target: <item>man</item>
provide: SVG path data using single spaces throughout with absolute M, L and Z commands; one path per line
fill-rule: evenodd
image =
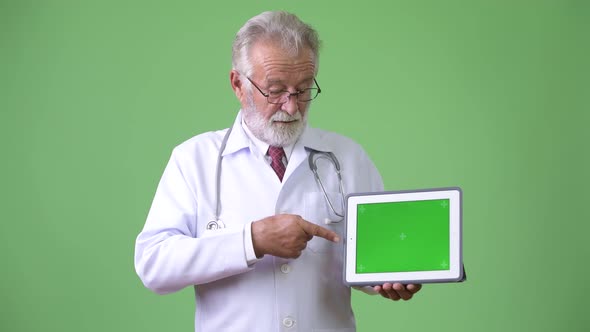
M 355 323 L 350 301 L 350 288 L 343 284 L 343 216 L 342 195 L 353 192 L 381 191 L 383 187 L 380 175 L 361 147 L 347 138 L 307 126 L 308 110 L 311 102 L 321 91 L 317 82 L 319 41 L 316 32 L 293 15 L 285 12 L 265 12 L 249 20 L 238 32 L 233 47 L 233 68 L 230 74 L 230 83 L 242 107 L 232 127 L 226 130 L 201 134 L 176 147 L 161 179 L 144 228 L 137 238 L 135 260 L 136 271 L 147 287 L 160 294 L 174 292 L 188 286 L 195 286 L 196 301 L 195 331 L 355 331 Z M 409 300 L 421 285 L 385 284 L 361 290 L 395 300 Z M 336 163 L 342 170 L 341 182 L 335 170 Z M 311 169 L 313 163 L 317 168 L 318 181 Z

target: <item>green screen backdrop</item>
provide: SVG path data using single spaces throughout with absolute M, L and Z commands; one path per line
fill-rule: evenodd
M 588 331 L 588 291 L 590 215 L 589 200 L 590 4 L 585 0 L 443 1 L 274 1 L 0 0 L 0 205 L 0 331 L 193 331 L 194 301 L 192 288 L 161 297 L 145 289 L 133 270 L 134 240 L 142 227 L 160 177 L 174 146 L 196 134 L 230 126 L 239 107 L 229 83 L 231 43 L 237 30 L 249 18 L 265 10 L 291 10 L 318 30 L 323 43 L 318 81 L 324 91 L 311 107 L 310 125 L 350 136 L 365 148 L 381 172 L 387 190 L 461 186 L 464 194 L 464 260 L 469 278 L 466 283 L 428 285 L 410 302 L 396 302 L 354 291 L 353 300 L 359 331 Z

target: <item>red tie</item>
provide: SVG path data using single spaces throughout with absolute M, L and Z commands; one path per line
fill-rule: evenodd
M 284 149 L 282 147 L 270 146 L 268 150 L 268 154 L 271 158 L 271 166 L 281 181 L 282 181 L 284 174 L 286 169 L 284 164 L 283 163 L 283 158 L 285 155 Z

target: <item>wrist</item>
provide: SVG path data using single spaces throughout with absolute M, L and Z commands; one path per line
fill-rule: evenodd
M 262 233 L 262 224 L 257 221 L 253 221 L 250 228 L 251 234 L 252 244 L 255 256 L 259 259 L 263 257 L 265 253 L 263 249 L 261 244 L 262 242 L 260 234 Z

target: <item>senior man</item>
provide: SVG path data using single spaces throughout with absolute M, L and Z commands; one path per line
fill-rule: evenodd
M 319 40 L 316 31 L 292 14 L 281 12 L 264 12 L 246 22 L 236 35 L 233 48 L 230 82 L 241 108 L 232 127 L 195 136 L 175 148 L 159 184 L 145 226 L 136 241 L 135 268 L 145 286 L 160 294 L 174 292 L 194 285 L 196 297 L 195 331 L 355 331 L 355 321 L 351 306 L 351 289 L 343 283 L 343 194 L 384 190 L 382 180 L 376 168 L 360 146 L 348 138 L 306 126 L 310 103 L 322 92 L 316 78 L 318 70 Z M 408 300 L 420 289 L 420 285 L 385 284 L 361 289 L 394 300 Z M 336 173 L 337 166 L 341 169 L 342 179 Z

